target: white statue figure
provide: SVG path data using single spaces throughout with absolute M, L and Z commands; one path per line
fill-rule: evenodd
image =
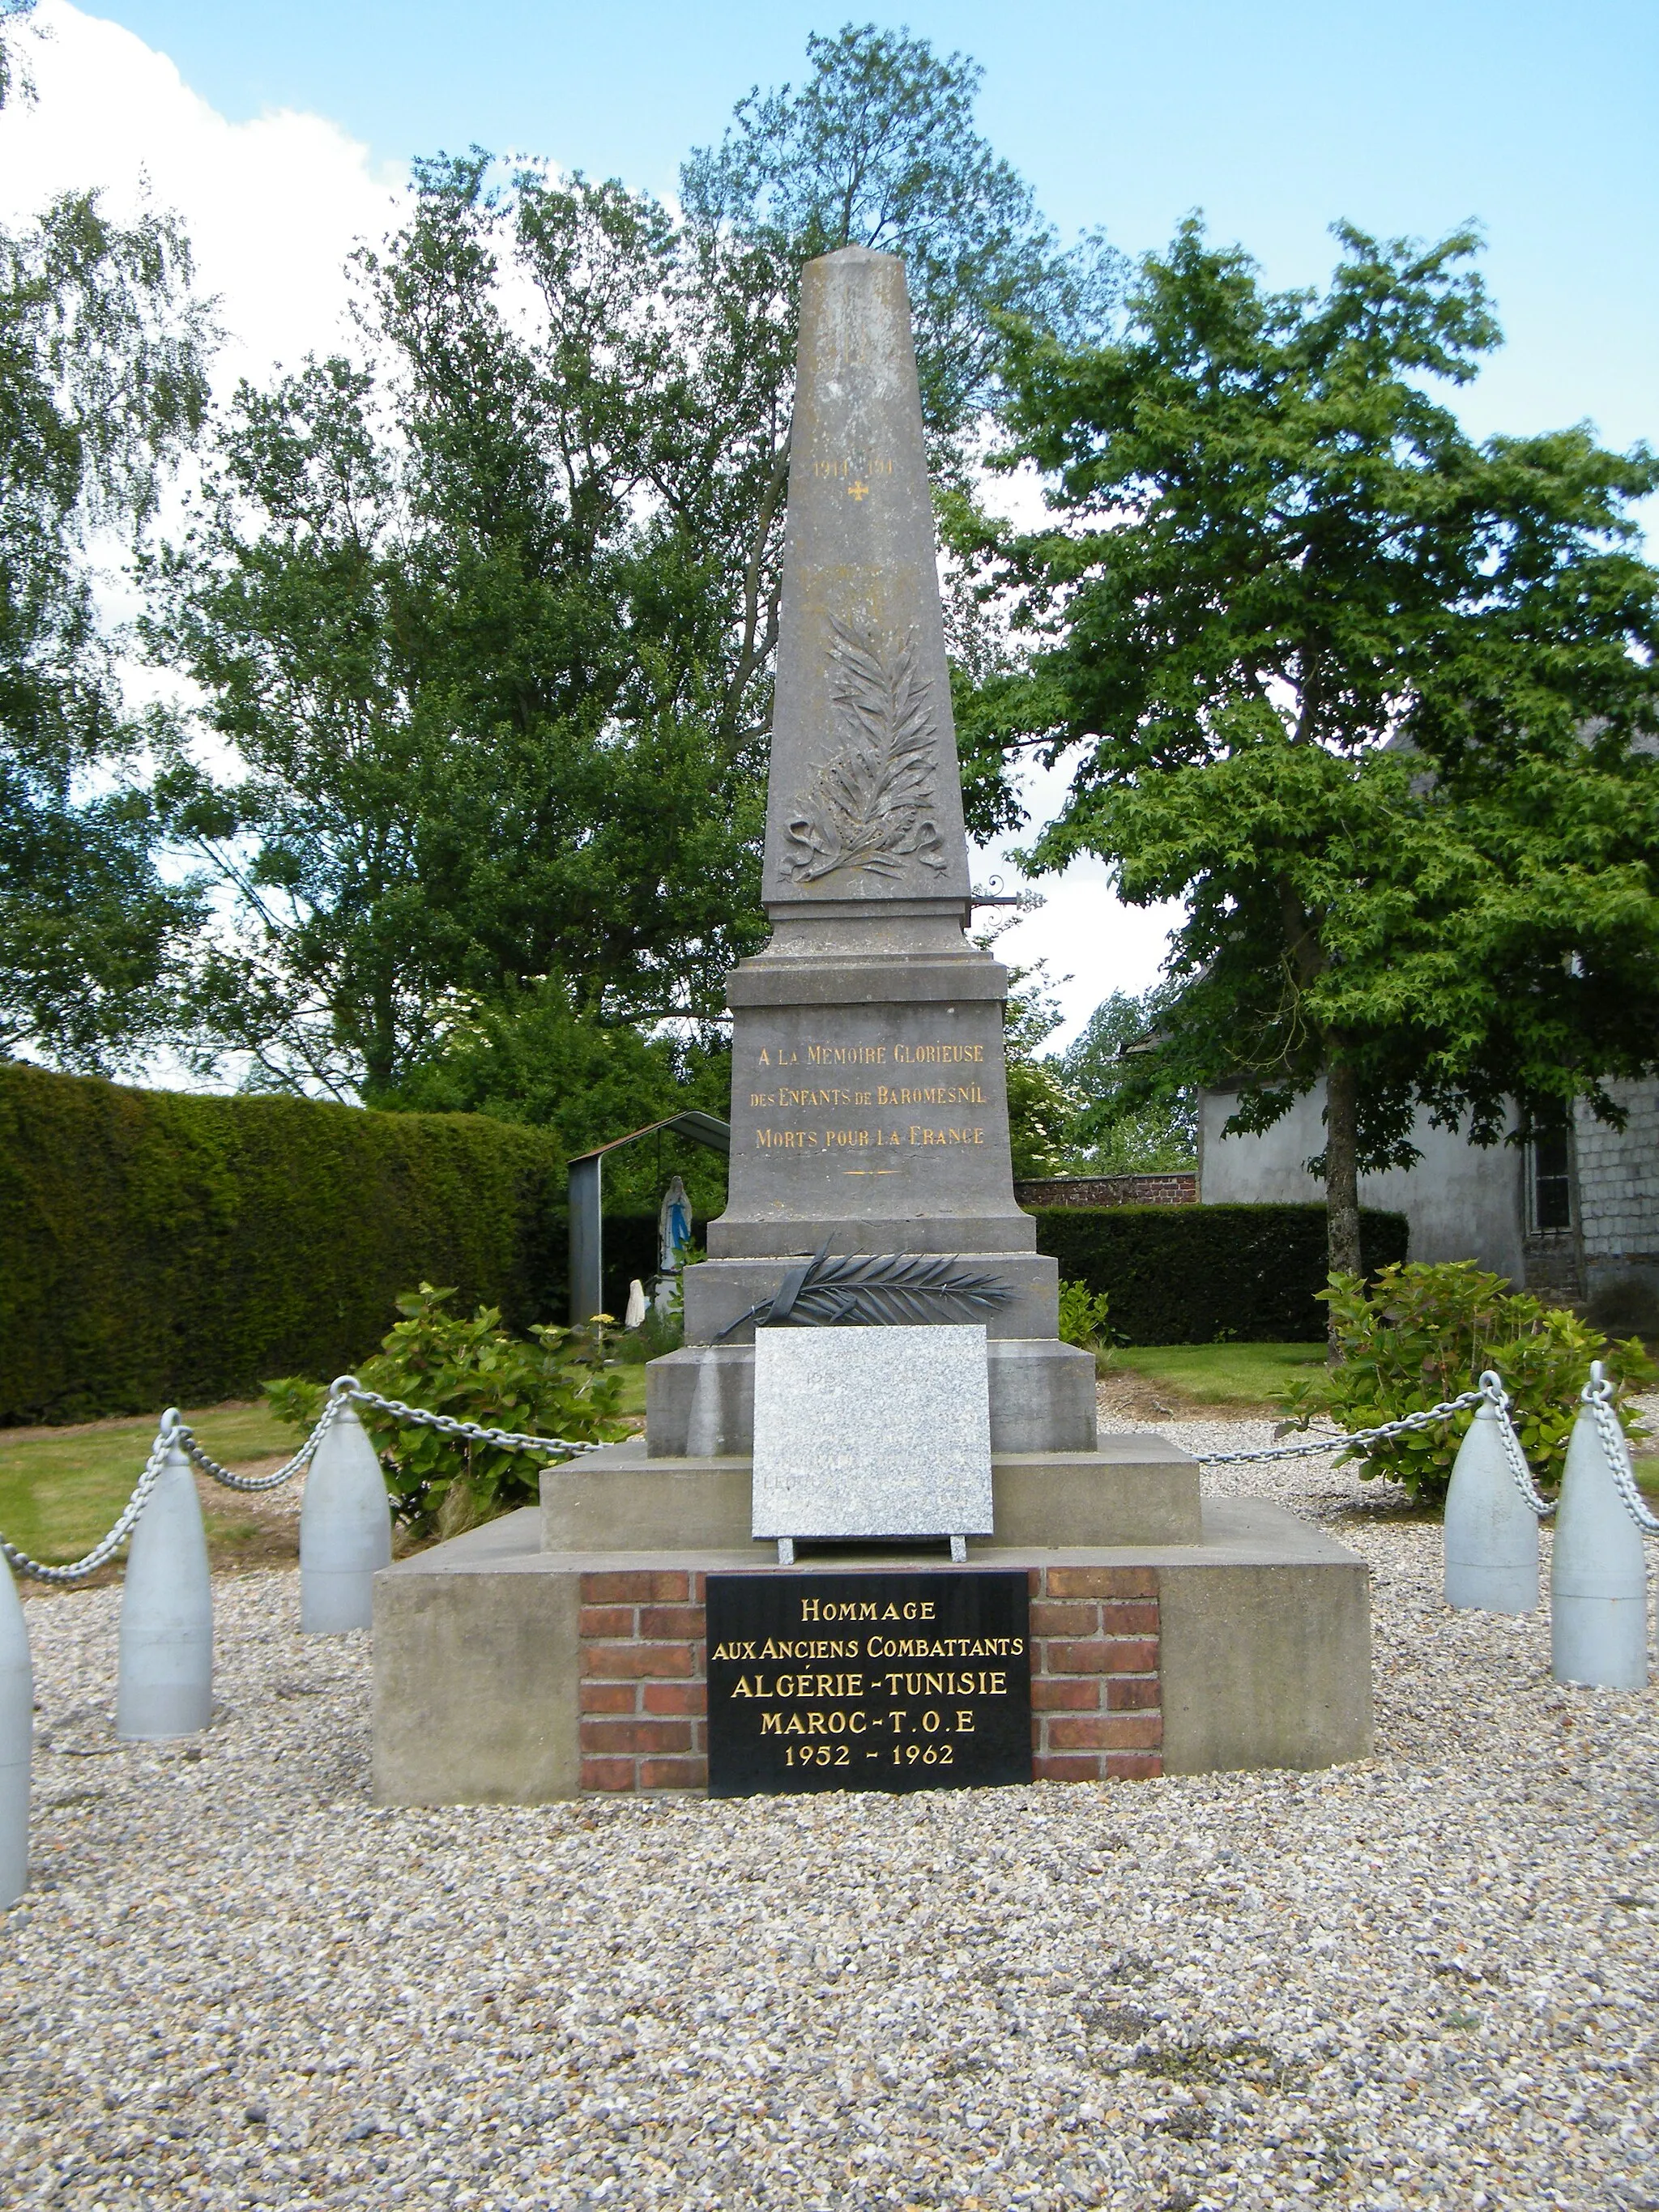
M 647 1308 L 644 1287 L 640 1279 L 633 1279 L 630 1283 L 623 1324 L 628 1330 L 635 1330 L 640 1328 L 645 1318 Z
M 678 1271 L 682 1251 L 691 1241 L 691 1206 L 681 1179 L 677 1174 L 672 1180 L 662 1201 L 659 1218 L 659 1267 L 665 1273 Z

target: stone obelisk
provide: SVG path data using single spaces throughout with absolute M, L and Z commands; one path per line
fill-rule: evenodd
M 752 1402 L 752 1323 L 714 1347 L 732 1322 L 776 1291 L 787 1262 L 828 1244 L 835 1254 L 957 1254 L 1011 1293 L 989 1325 L 994 1446 L 1000 1450 L 1089 1450 L 1095 1442 L 1093 1359 L 1056 1341 L 1057 1265 L 1035 1251 L 1035 1223 L 1016 1204 L 1012 1179 L 1002 1030 L 1006 969 L 967 940 L 970 890 L 918 385 L 902 263 L 895 257 L 853 247 L 812 262 L 805 270 L 763 874 L 771 943 L 729 975 L 733 1058 L 729 1206 L 708 1229 L 708 1261 L 685 1272 L 686 1351 L 652 1364 L 647 1431 L 652 1455 L 747 1451 Z

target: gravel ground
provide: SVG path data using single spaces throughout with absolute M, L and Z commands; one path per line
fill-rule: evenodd
M 96 1590 L 30 1605 L 41 1707 L 33 1891 L 0 1925 L 0 2200 L 18 2206 L 659 2208 L 1031 2207 L 1658 2207 L 1659 1699 L 1553 1686 L 1546 1622 L 1448 1615 L 1438 1601 L 1438 1531 L 1319 1462 L 1288 1473 L 1218 1469 L 1212 1486 L 1291 1502 L 1363 1552 L 1373 1566 L 1379 1755 L 1344 1770 L 968 1793 L 403 1812 L 368 1802 L 368 1641 L 300 1639 L 295 1577 L 266 1571 L 219 1583 L 221 1717 L 199 1747 L 121 1748 L 111 1735 L 118 1591 Z M 1266 1425 L 1167 1425 L 1168 1434 L 1213 1446 L 1265 1439 Z

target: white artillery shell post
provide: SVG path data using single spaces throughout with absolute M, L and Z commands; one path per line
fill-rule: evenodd
M 392 1559 L 390 1504 L 377 1454 L 349 1400 L 345 1399 L 319 1444 L 309 1473 L 301 1514 L 301 1629 L 310 1634 L 334 1634 L 372 1626 L 372 1577 Z
M 33 1727 L 33 1677 L 24 1614 L 8 1562 L 0 1555 L 0 1911 L 15 1902 L 27 1888 Z
M 1536 1510 L 1521 1493 L 1510 1461 L 1502 1412 L 1490 1399 L 1479 1407 L 1456 1454 L 1444 1511 L 1444 1596 L 1449 1607 L 1510 1614 L 1532 1613 L 1539 1604 L 1539 1527 Z
M 1590 1392 L 1606 1390 L 1598 1363 L 1570 1442 L 1557 1520 L 1552 1573 L 1553 1670 L 1557 1681 L 1628 1689 L 1644 1686 L 1648 1673 L 1645 1561 L 1643 1536 L 1623 1496 L 1608 1455 L 1613 1447 L 1608 1432 L 1618 1419 L 1608 1406 L 1604 1419 Z M 1626 1449 L 1621 1431 L 1616 1443 L 1621 1455 Z
M 120 1620 L 117 1729 L 124 1739 L 162 1739 L 197 1733 L 210 1726 L 212 1701 L 212 1599 L 207 1548 L 199 1502 L 189 1459 L 176 1434 L 157 1481 L 139 1517 L 129 1551 Z M 165 1416 L 177 1429 L 178 1415 Z

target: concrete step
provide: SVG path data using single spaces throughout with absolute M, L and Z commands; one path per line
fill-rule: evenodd
M 1093 1450 L 994 1454 L 994 1532 L 989 1538 L 969 1537 L 969 1553 L 986 1543 L 1048 1547 L 1197 1542 L 1201 1534 L 1198 1463 L 1161 1437 L 1142 1434 L 1107 1437 Z M 569 1553 L 746 1547 L 751 1540 L 751 1460 L 740 1455 L 672 1458 L 650 1455 L 643 1440 L 631 1440 L 545 1471 L 541 1484 L 543 1542 L 546 1550 Z

